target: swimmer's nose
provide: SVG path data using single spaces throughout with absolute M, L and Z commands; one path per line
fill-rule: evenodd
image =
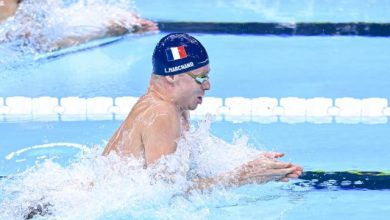
M 211 87 L 210 80 L 208 80 L 203 83 L 202 84 L 202 89 L 205 90 L 210 90 Z

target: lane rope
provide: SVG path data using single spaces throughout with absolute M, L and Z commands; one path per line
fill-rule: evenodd
M 270 123 L 279 122 L 295 124 L 296 123 L 314 123 L 318 124 L 331 123 L 354 124 L 362 123 L 365 124 L 386 124 L 390 113 L 390 109 L 387 98 L 375 97 L 359 99 L 360 98 L 346 97 L 336 98 L 316 97 L 307 99 L 298 97 L 284 97 L 280 98 L 268 97 L 247 98 L 243 97 L 229 97 L 225 98 L 215 97 L 205 97 L 202 104 L 196 110 L 191 112 L 191 119 L 203 119 L 205 115 L 209 114 L 214 116 L 215 121 L 226 120 L 234 123 L 247 122 Z M 88 98 L 80 97 L 64 97 L 60 98 L 47 96 L 35 97 L 13 96 L 15 97 L 0 97 L 0 121 L 80 121 L 111 120 L 123 120 L 139 97 L 126 96 L 122 97 L 92 97 Z

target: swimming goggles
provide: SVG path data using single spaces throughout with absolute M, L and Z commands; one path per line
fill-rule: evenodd
M 194 75 L 193 73 L 189 72 L 186 74 L 188 75 L 194 79 L 197 84 L 201 85 L 207 81 L 209 80 L 209 76 L 207 75 Z

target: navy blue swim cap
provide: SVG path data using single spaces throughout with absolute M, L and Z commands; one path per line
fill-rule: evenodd
M 166 76 L 169 75 L 174 75 L 190 71 L 201 67 L 209 64 L 209 61 L 207 53 L 205 49 L 199 41 L 193 37 L 187 34 L 183 33 L 172 33 L 162 38 L 156 46 L 154 50 L 153 57 L 153 68 L 154 74 Z

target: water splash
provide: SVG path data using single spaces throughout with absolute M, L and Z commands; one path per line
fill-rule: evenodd
M 188 219 L 209 219 L 222 218 L 235 213 L 236 208 L 254 207 L 261 203 L 271 206 L 260 210 L 253 208 L 257 216 L 262 216 L 266 219 L 277 219 L 292 207 L 297 205 L 288 201 L 289 193 L 280 189 L 280 183 L 246 186 L 235 189 L 226 189 L 222 187 L 216 187 L 212 192 L 202 192 L 194 191 L 189 194 L 184 192 L 191 184 L 191 179 L 197 177 L 209 177 L 233 169 L 239 165 L 253 158 L 259 151 L 248 146 L 248 137 L 242 136 L 237 138 L 233 143 L 229 143 L 212 135 L 209 131 L 211 120 L 206 119 L 179 140 L 177 150 L 174 154 L 163 157 L 159 161 L 145 169 L 143 160 L 135 158 L 121 158 L 117 155 L 101 156 L 102 148 L 96 147 L 77 156 L 70 165 L 64 166 L 49 159 L 41 162 L 21 173 L 0 180 L 0 219 L 21 219 L 29 213 L 32 207 L 46 207 L 50 213 L 41 218 L 46 219 Z
M 131 33 L 135 26 L 140 24 L 136 17 L 135 6 L 133 0 L 81 0 L 64 2 L 61 0 L 24 0 L 20 5 L 14 16 L 0 24 L 0 62 L 0 66 L 11 68 L 18 64 L 33 60 L 37 55 L 59 49 L 65 46 L 73 46 L 96 38 L 93 36 L 105 36 L 109 33 L 121 31 L 124 33 L 126 28 Z

